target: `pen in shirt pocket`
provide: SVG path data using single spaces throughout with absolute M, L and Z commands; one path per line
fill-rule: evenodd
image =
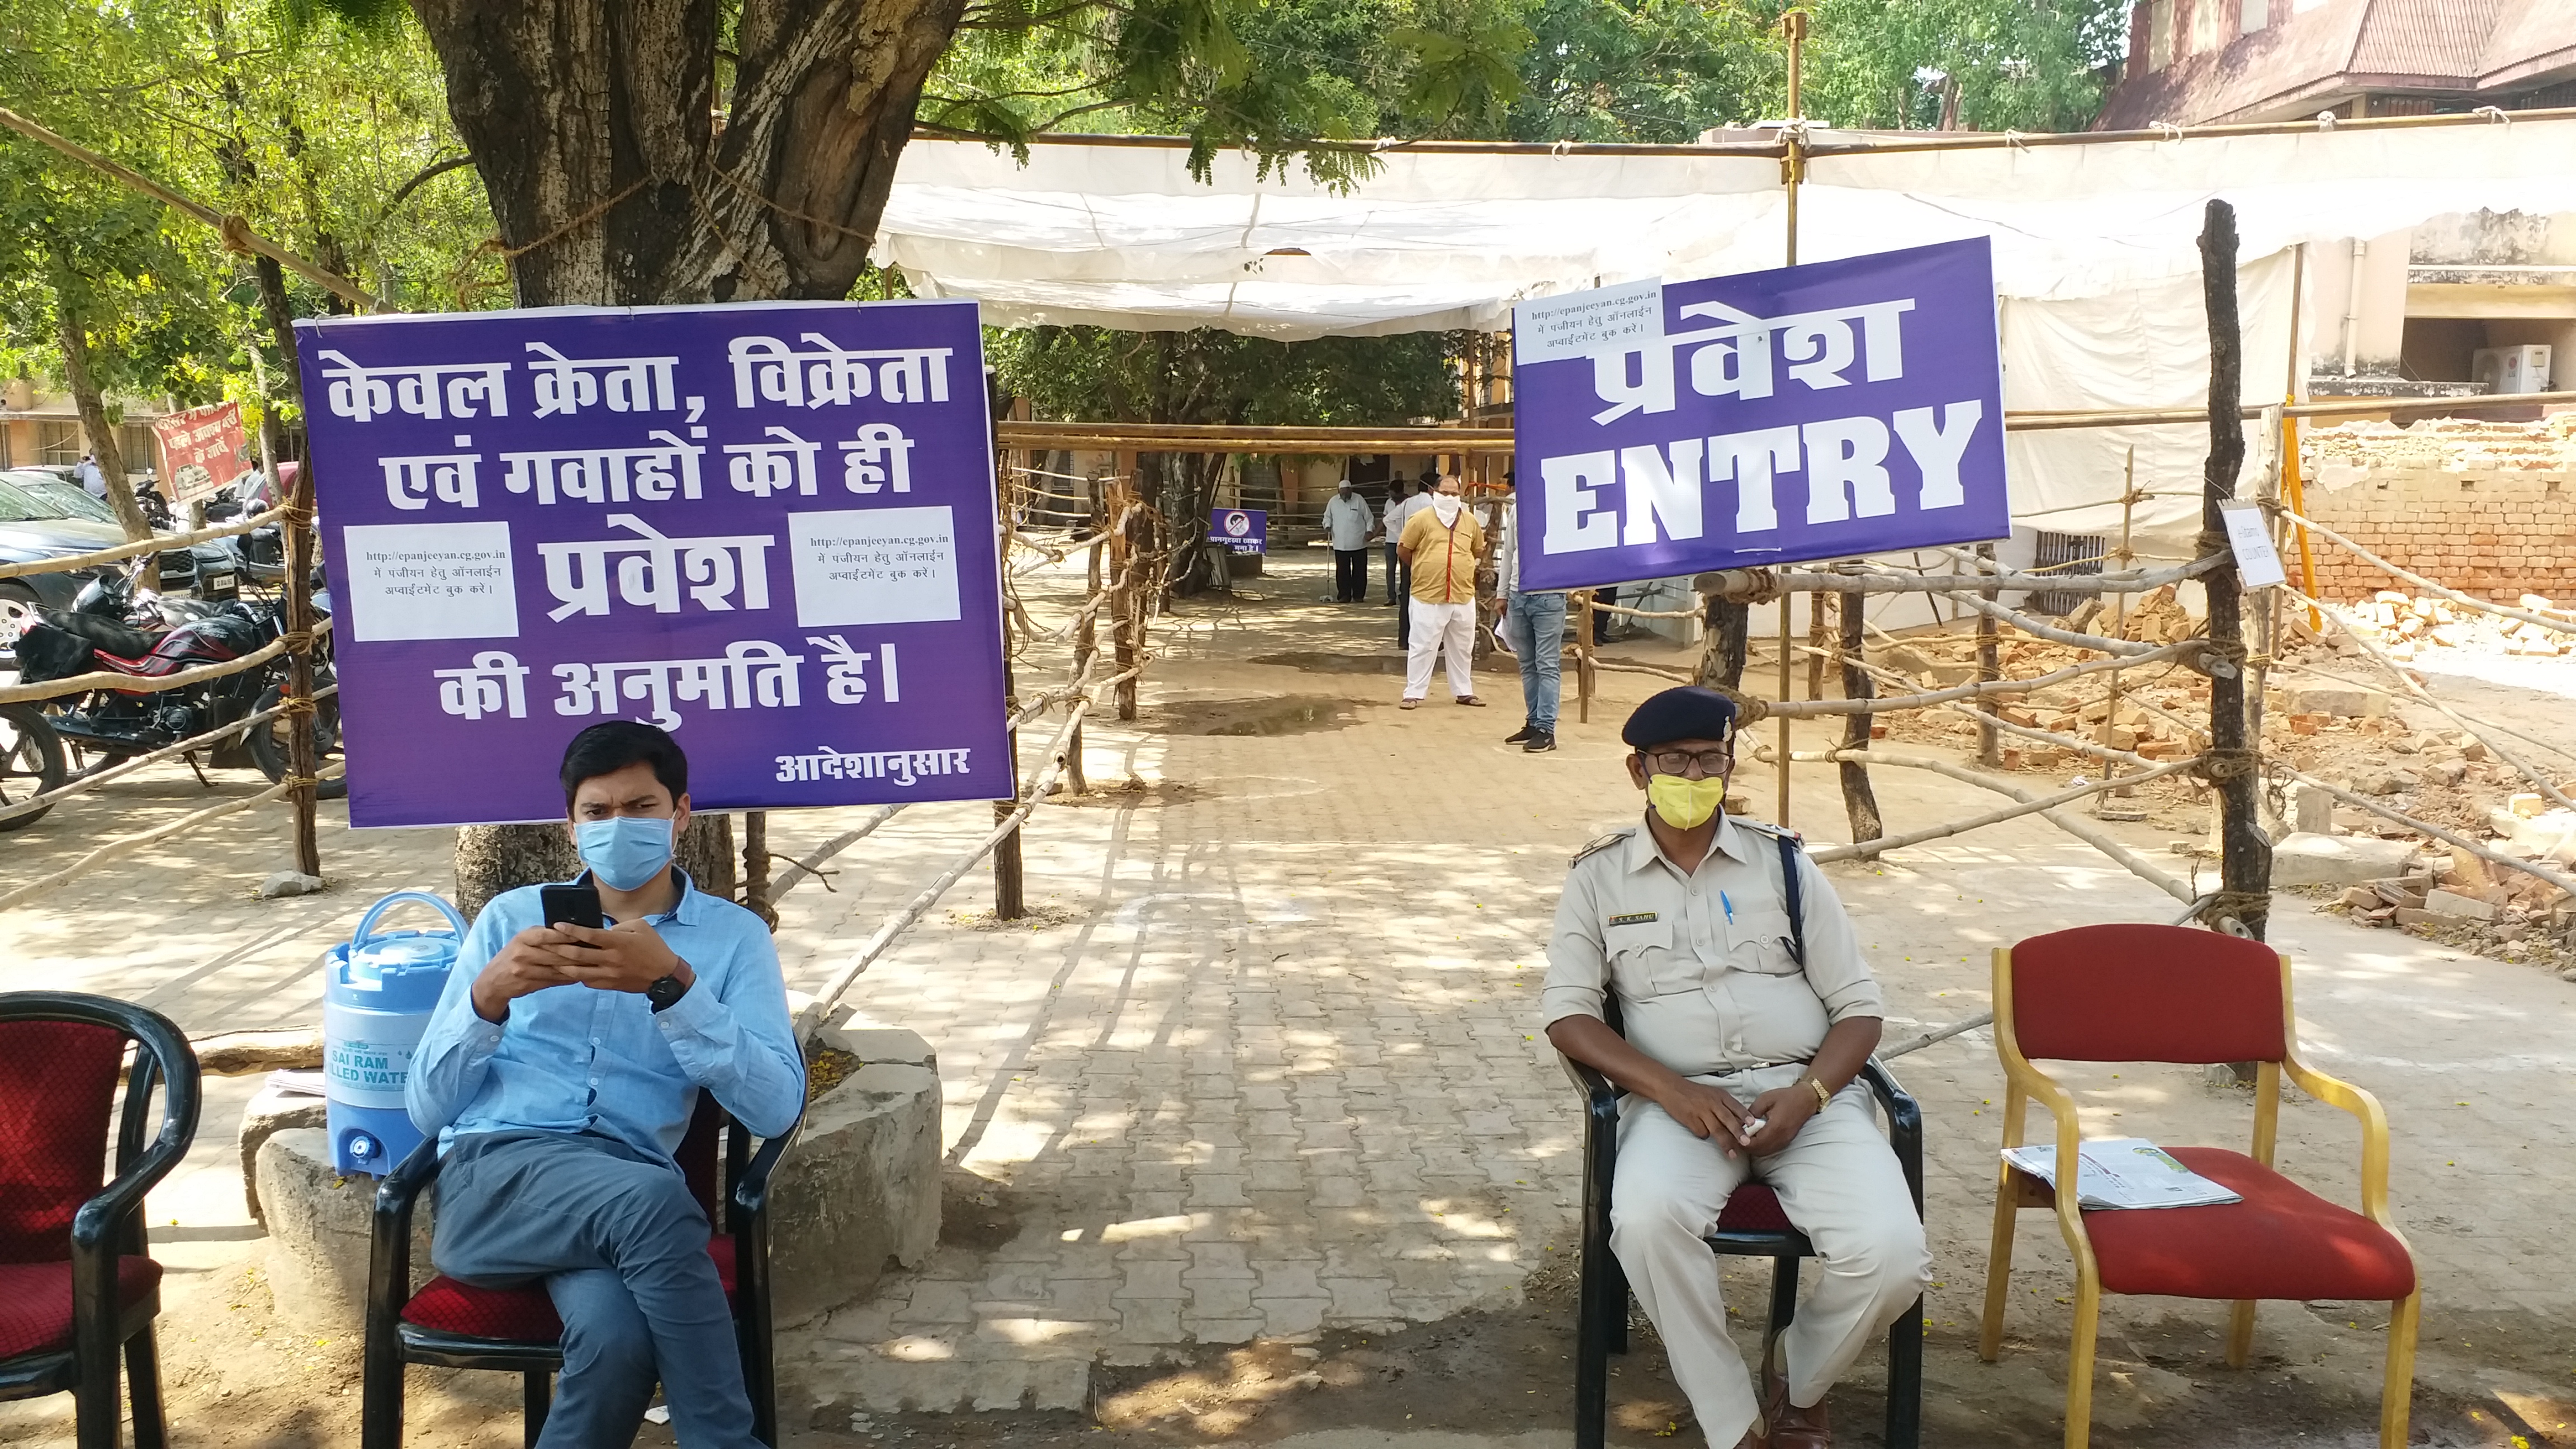
M 1721 889 L 1720 896 L 1722 909 L 1727 922 L 1731 925 L 1733 920 L 1733 913 L 1731 901 L 1726 892 Z

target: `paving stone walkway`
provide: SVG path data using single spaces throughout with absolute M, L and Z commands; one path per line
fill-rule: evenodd
M 1027 838 L 1031 921 L 997 924 L 974 876 L 860 981 L 852 1004 L 931 1040 L 945 1091 L 952 1229 L 934 1258 L 869 1301 L 781 1333 L 782 1369 L 810 1400 L 888 1409 L 1082 1405 L 1094 1363 L 1140 1363 L 1208 1344 L 1427 1320 L 1513 1299 L 1525 1274 L 1571 1249 L 1579 1118 L 1534 1016 L 1542 946 L 1569 851 L 1638 808 L 1618 765 L 1616 722 L 1653 681 L 1611 674 L 1591 724 L 1566 719 L 1559 752 L 1534 758 L 1499 742 L 1518 722 L 1516 688 L 1486 675 L 1491 708 L 1399 711 L 1388 610 L 1317 602 L 1330 586 L 1301 560 L 1236 609 L 1196 606 L 1162 629 L 1143 720 L 1094 728 L 1085 757 L 1096 794 L 1038 811 Z M 2379 1093 L 2397 1131 L 2394 1198 L 2427 1273 L 2425 1381 L 2559 1396 L 2567 1372 L 2498 1364 L 2495 1342 L 2576 1343 L 2576 1285 L 2553 1258 L 2575 1172 L 2552 1090 L 2576 1064 L 2576 987 L 2541 973 L 2319 916 L 2284 897 L 2273 936 L 2296 957 L 2304 1037 L 2316 1062 Z M 445 885 L 445 832 L 329 832 L 324 847 L 338 888 L 312 900 L 259 903 L 246 894 L 281 854 L 275 817 L 259 812 L 75 887 L 47 908 L 0 915 L 0 986 L 72 985 L 151 1001 L 197 1032 L 316 1021 L 315 955 L 382 889 Z M 1871 864 L 1831 867 L 1889 992 L 1892 1037 L 1984 1010 L 1991 946 L 2077 922 L 2172 919 L 2171 901 L 2046 825 L 2015 823 Z M 1983 1271 L 1999 1077 L 1982 1031 L 1904 1059 L 1898 1073 L 1925 1104 L 1938 1284 L 1926 1305 L 1936 1351 L 1972 1338 Z M 794 985 L 809 989 L 991 821 L 988 806 L 911 809 L 788 898 L 779 942 Z M 2069 1072 L 2095 1133 L 2238 1144 L 2250 1118 L 2240 1093 L 2205 1085 L 2196 1067 Z M 2068 1273 L 2051 1224 L 2026 1217 L 2012 1330 L 2023 1374 L 2062 1366 Z M 2301 1100 L 2284 1114 L 2283 1166 L 2338 1199 L 2352 1200 L 2358 1138 L 2343 1115 Z M 2366 1383 L 2376 1359 L 2376 1322 L 2348 1305 L 2267 1305 L 2263 1324 Z M 1883 770 L 1877 786 L 1892 829 L 1980 812 L 1991 797 L 1936 777 Z M 70 857 L 110 811 L 92 805 L 9 839 L 15 869 Z M 1831 771 L 1799 771 L 1793 822 L 1829 839 L 1841 832 Z M 130 790 L 112 828 L 133 829 L 199 793 L 184 774 Z M 774 816 L 773 838 L 789 854 L 842 830 L 857 811 Z M 2117 1361 L 2122 1326 L 2200 1306 L 2115 1300 L 2104 1353 Z M 2140 846 L 2160 851 L 2171 833 L 2125 826 Z

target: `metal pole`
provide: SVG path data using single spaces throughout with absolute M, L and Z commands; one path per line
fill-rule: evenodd
M 1791 124 L 1786 133 L 1786 148 L 1782 163 L 1786 227 L 1784 242 L 1785 265 L 1797 265 L 1799 245 L 1799 186 L 1803 172 L 1804 138 L 1798 123 L 1802 113 L 1803 48 L 1809 18 L 1803 10 L 1791 9 L 1781 17 L 1787 44 L 1787 115 Z M 1776 732 L 1777 770 L 1775 823 L 1786 827 L 1790 818 L 1790 758 L 1792 748 L 1790 720 L 1784 715 L 1778 719 Z M 1776 699 L 1783 703 L 1790 701 L 1792 686 L 1792 645 L 1791 596 L 1784 594 L 1780 601 Z M 1811 613 L 1816 602 L 1811 595 Z

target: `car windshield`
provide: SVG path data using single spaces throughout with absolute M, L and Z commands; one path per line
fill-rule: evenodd
M 117 518 L 109 505 L 74 484 L 50 474 L 20 470 L 0 474 L 0 484 L 14 485 L 19 492 L 29 498 L 40 511 L 15 521 L 73 519 L 113 523 Z
M 65 516 L 61 509 L 36 497 L 16 484 L 14 475 L 0 476 L 0 523 L 19 523 L 52 520 Z

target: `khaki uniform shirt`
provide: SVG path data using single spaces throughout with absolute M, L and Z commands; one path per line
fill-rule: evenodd
M 1473 603 L 1476 599 L 1476 566 L 1486 538 L 1482 527 L 1471 510 L 1462 507 L 1455 526 L 1442 526 L 1436 510 L 1426 506 L 1406 522 L 1398 545 L 1412 551 L 1412 599 L 1427 603 Z
M 1556 917 L 1541 1000 L 1546 1024 L 1578 1014 L 1602 1018 L 1605 990 L 1618 994 L 1626 1037 L 1645 1054 L 1686 1077 L 1717 1075 L 1812 1058 L 1831 1025 L 1853 1017 L 1883 1017 L 1884 1005 L 1839 898 L 1816 865 L 1800 853 L 1806 965 L 1791 955 L 1791 932 L 1774 830 L 1723 818 L 1706 859 L 1687 877 L 1664 855 L 1643 822 L 1594 843 L 1574 859 Z

